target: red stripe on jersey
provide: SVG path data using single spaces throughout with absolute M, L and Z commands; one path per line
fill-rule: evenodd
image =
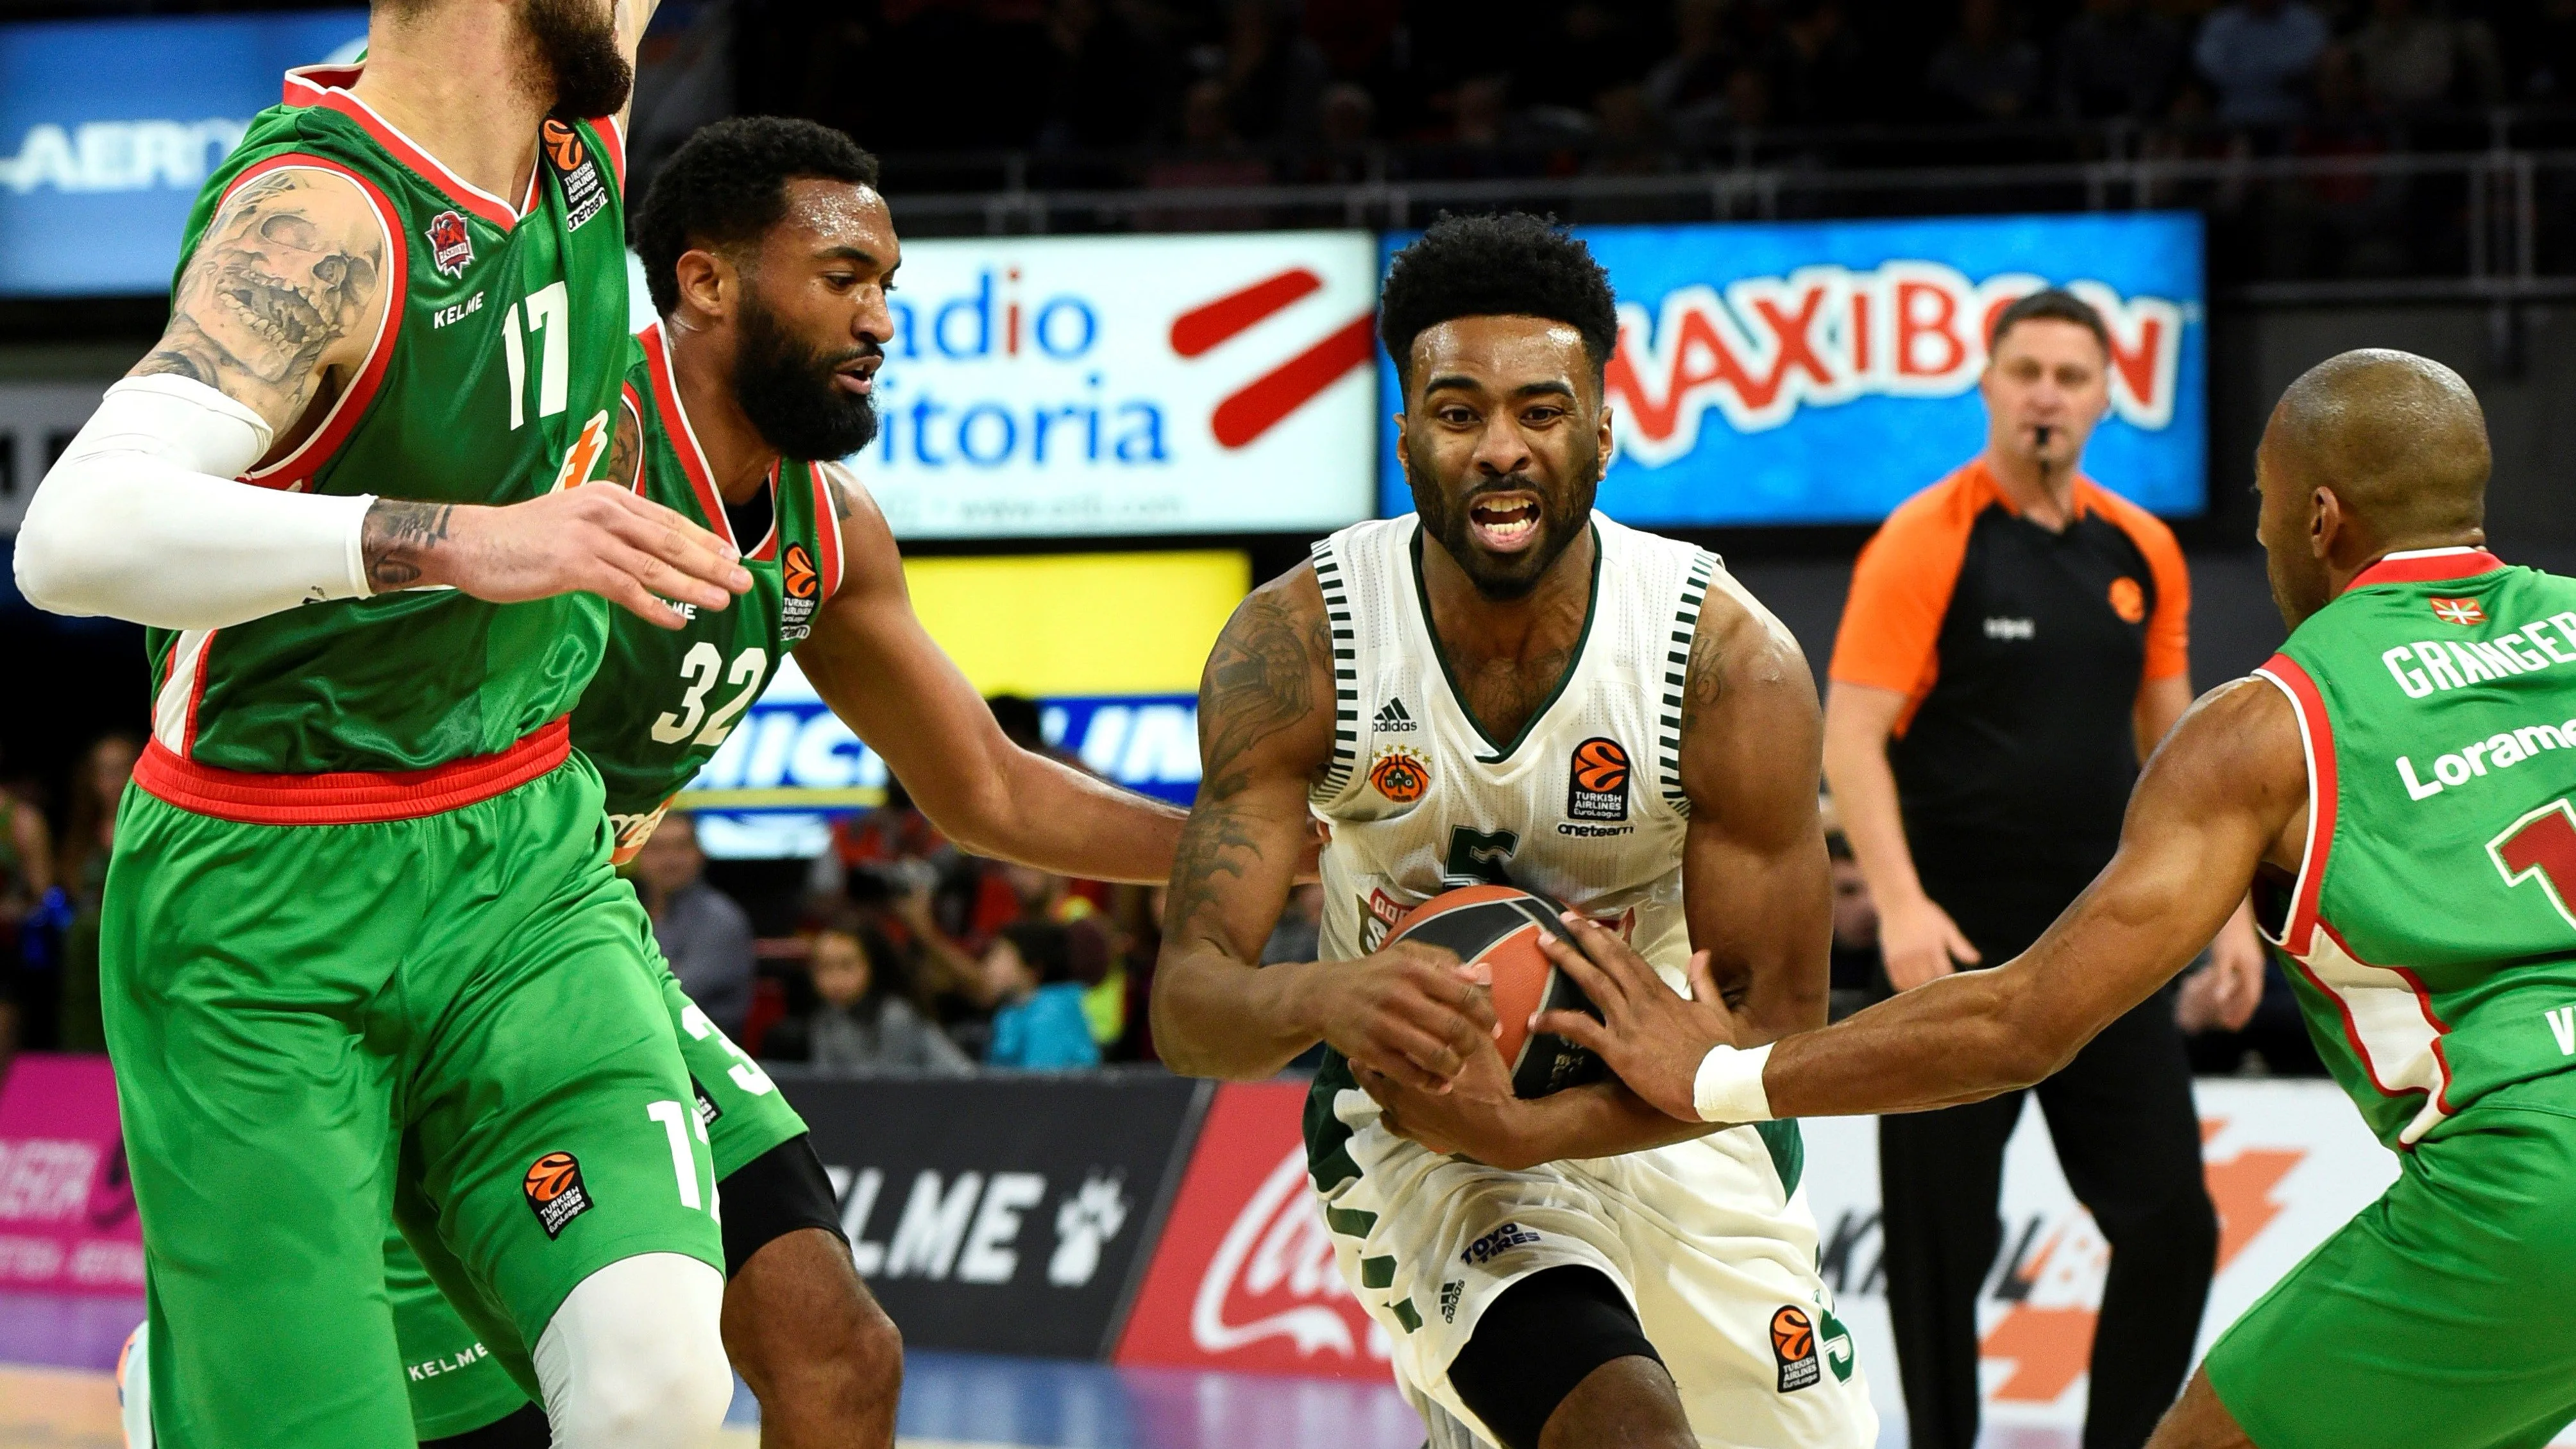
M 241 823 L 272 825 L 323 825 L 377 823 L 426 817 L 492 798 L 549 772 L 570 756 L 568 717 L 560 717 L 501 751 L 410 772 L 349 771 L 308 774 L 259 774 L 221 769 L 187 759 L 154 741 L 148 743 L 134 770 L 136 785 L 168 803 L 199 814 Z
M 248 181 L 281 169 L 319 169 L 344 177 L 357 184 L 376 212 L 386 239 L 391 284 L 383 315 L 362 367 L 333 403 L 314 432 L 284 458 L 241 475 L 241 481 L 276 489 L 303 490 L 316 470 L 329 461 L 363 417 L 381 385 L 402 327 L 407 302 L 408 248 L 398 212 L 373 181 L 341 163 L 311 153 L 278 154 L 244 169 L 224 195 L 226 203 Z
M 816 537 L 822 552 L 820 563 L 820 597 L 826 601 L 835 596 L 842 579 L 842 544 L 838 503 L 825 470 L 827 465 L 817 462 L 808 466 L 816 496 Z
M 2322 879 L 2334 836 L 2338 795 L 2335 748 L 2327 712 L 2312 677 L 2290 657 L 2276 654 L 2256 671 L 2283 685 L 2298 712 L 2309 769 L 2309 823 L 2294 900 L 2280 939 L 2287 952 L 2302 959 L 2309 954 L 2317 921 Z
M 740 541 L 733 538 L 729 519 L 677 390 L 667 341 L 658 320 L 637 334 L 647 361 L 647 369 L 660 413 L 665 421 L 665 434 L 679 460 L 710 528 L 740 550 Z
M 2499 558 L 2484 549 L 2473 549 L 2462 552 L 2445 552 L 2405 558 L 2384 558 L 2362 571 L 2346 586 L 2346 590 L 2389 584 L 2418 583 L 2467 578 L 2501 569 L 2505 566 Z

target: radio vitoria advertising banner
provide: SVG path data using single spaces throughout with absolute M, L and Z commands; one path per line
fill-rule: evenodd
M 1986 425 L 1977 387 L 1990 319 L 2013 299 L 2051 285 L 2069 289 L 2099 309 L 2111 333 L 2110 413 L 2090 442 L 2085 472 L 2164 516 L 2198 515 L 2206 505 L 2206 353 L 2201 218 L 2191 212 L 1575 228 L 1608 272 L 1619 301 L 1620 341 L 1605 382 L 1618 451 L 1600 491 L 1601 508 L 1639 526 L 1870 524 L 1980 450 Z M 1391 517 L 1412 507 L 1391 447 L 1381 460 L 1381 510 Z M 1419 233 L 1394 233 L 1383 241 L 1388 257 Z M 1383 387 L 1398 399 L 1392 366 L 1382 360 Z
M 1377 393 L 1372 369 L 1376 253 L 1370 233 L 1353 231 L 1194 236 L 924 240 L 907 243 L 893 303 L 894 330 L 876 386 L 882 429 L 874 445 L 850 460 L 901 539 L 1329 530 L 1368 514 Z

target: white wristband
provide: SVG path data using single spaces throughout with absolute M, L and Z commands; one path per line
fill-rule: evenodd
M 1723 1045 L 1712 1048 L 1699 1066 L 1694 1081 L 1694 1106 L 1701 1120 L 1710 1122 L 1749 1123 L 1773 1120 L 1762 1075 L 1772 1046 L 1768 1044 L 1745 1052 Z

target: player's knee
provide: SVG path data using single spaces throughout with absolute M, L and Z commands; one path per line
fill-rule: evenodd
M 622 1260 L 595 1272 L 574 1288 L 541 1336 L 534 1355 L 557 1445 L 566 1449 L 695 1449 L 713 1441 L 731 1398 L 732 1380 L 719 1328 L 723 1280 L 720 1271 L 685 1255 L 656 1252 Z

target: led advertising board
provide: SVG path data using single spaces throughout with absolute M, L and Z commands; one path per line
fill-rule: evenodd
M 2093 436 L 2083 464 L 2088 476 L 2165 516 L 2194 516 L 2206 508 L 2206 353 L 2201 218 L 2192 212 L 1575 228 L 1609 273 L 1619 301 L 1620 341 L 1605 378 L 1617 453 L 1598 495 L 1603 511 L 1635 526 L 1871 524 L 1981 450 L 1986 424 L 1977 389 L 1989 320 L 2010 301 L 2046 286 L 2063 286 L 2096 306 L 2111 332 L 2110 413 Z M 1389 517 L 1413 508 L 1391 445 L 1380 456 L 1380 507 Z M 1392 365 L 1381 360 L 1382 386 L 1398 400 Z M 1388 235 L 1388 257 L 1419 233 Z
M 168 289 L 186 216 L 205 177 L 239 140 L 253 116 L 280 101 L 282 76 L 290 67 L 352 58 L 365 43 L 365 9 L 215 17 L 0 25 L 0 296 L 154 294 Z
M 1045 739 L 1111 780 L 1180 804 L 1194 797 L 1200 771 L 1196 732 L 1196 683 L 1218 632 L 1251 586 L 1249 558 L 1238 551 L 914 559 L 905 564 L 907 582 L 922 622 L 981 694 L 1019 694 L 1039 702 Z M 791 656 L 674 807 L 698 812 L 700 841 L 712 856 L 766 858 L 817 855 L 826 848 L 831 820 L 875 805 L 882 798 L 888 767 L 828 709 Z
M 1374 369 L 1375 241 L 1358 231 L 1218 235 L 908 241 L 892 302 L 894 331 L 876 387 L 882 430 L 873 445 L 849 460 L 901 539 L 1326 531 L 1368 515 L 1378 406 Z

